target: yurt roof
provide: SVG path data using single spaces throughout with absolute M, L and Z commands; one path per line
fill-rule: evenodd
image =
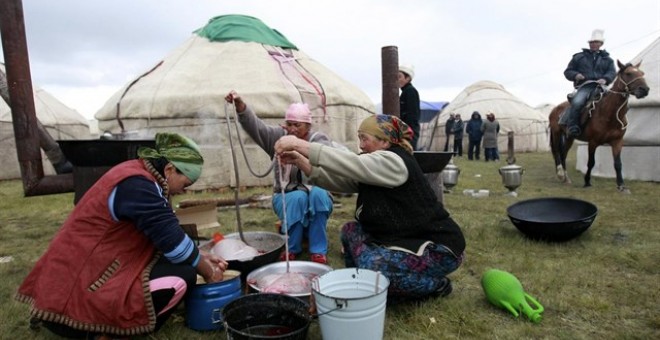
M 467 87 L 453 100 L 443 109 L 440 119 L 442 122 L 448 118 L 450 113 L 455 113 L 460 114 L 462 119 L 468 119 L 474 111 L 478 111 L 484 118 L 486 114 L 493 112 L 498 120 L 512 119 L 547 122 L 548 118 L 543 116 L 539 111 L 533 108 L 509 92 L 501 85 L 495 82 L 484 80 L 475 83 Z
M 79 125 L 88 127 L 89 125 L 86 119 L 79 113 L 75 110 L 67 106 L 46 91 L 33 84 L 35 112 L 38 119 L 44 126 L 53 127 L 59 125 Z M 12 118 L 11 109 L 4 100 L 0 100 L 0 122 L 12 122 Z M 5 73 L 5 65 L 0 62 L 0 69 Z
M 108 100 L 95 116 L 100 122 L 114 120 L 118 116 L 122 118 L 151 119 L 194 118 L 223 118 L 225 114 L 225 103 L 223 99 L 229 91 L 236 90 L 259 116 L 265 118 L 283 117 L 283 113 L 292 102 L 304 102 L 309 104 L 314 116 L 324 115 L 326 107 L 347 105 L 369 113 L 375 113 L 374 104 L 364 92 L 351 83 L 342 79 L 326 67 L 299 50 L 280 33 L 269 28 L 258 19 L 239 15 L 225 15 L 212 18 L 207 25 L 199 29 L 188 39 L 172 51 L 151 70 L 125 86 Z M 116 103 L 120 103 L 118 113 Z

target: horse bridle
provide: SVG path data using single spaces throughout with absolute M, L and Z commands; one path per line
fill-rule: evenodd
M 629 86 L 631 85 L 635 82 L 643 78 L 644 76 L 643 74 L 639 76 L 635 78 L 634 78 L 629 82 L 624 81 L 621 77 L 617 76 L 618 79 L 623 83 L 625 91 L 621 92 L 615 91 L 611 89 L 609 91 L 626 97 L 627 100 L 627 97 L 632 93 Z M 625 67 L 624 69 L 619 73 L 623 73 L 623 71 L 625 71 Z M 632 65 L 628 65 L 626 68 L 628 67 L 632 67 Z
M 635 82 L 643 78 L 643 74 L 633 79 L 629 82 L 624 81 L 621 77 L 617 76 L 617 77 L 624 86 L 625 91 L 621 92 L 610 89 L 607 91 L 623 96 L 625 99 L 619 107 L 616 112 L 615 116 L 620 125 L 622 130 L 626 129 L 628 124 L 623 122 L 619 115 L 621 110 L 628 102 L 629 97 L 632 93 L 629 86 Z M 632 67 L 632 65 L 629 65 L 620 72 L 621 74 L 628 67 Z

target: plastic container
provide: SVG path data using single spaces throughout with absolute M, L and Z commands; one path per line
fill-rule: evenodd
M 223 307 L 227 304 L 241 296 L 241 273 L 233 270 L 228 270 L 224 272 L 224 277 L 223 281 L 207 284 L 197 284 L 190 292 L 185 300 L 186 316 L 186 326 L 191 329 L 199 331 L 203 331 L 218 330 L 223 328 L 223 316 L 221 312 Z

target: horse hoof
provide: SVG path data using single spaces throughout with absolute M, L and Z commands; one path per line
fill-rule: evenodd
M 626 194 L 631 194 L 631 192 L 627 187 L 621 186 L 617 186 L 617 189 L 619 193 Z

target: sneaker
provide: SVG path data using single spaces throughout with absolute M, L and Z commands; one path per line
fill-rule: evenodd
M 292 253 L 288 253 L 288 259 L 289 261 L 293 261 L 296 260 L 296 254 Z M 280 261 L 286 261 L 286 252 L 282 252 L 279 258 Z
M 445 297 L 449 295 L 452 291 L 453 290 L 450 278 L 444 277 L 441 281 L 440 285 L 436 291 L 431 295 L 433 295 L 437 297 Z
M 327 264 L 327 259 L 326 255 L 322 254 L 311 254 L 311 261 L 317 263 L 323 264 Z

